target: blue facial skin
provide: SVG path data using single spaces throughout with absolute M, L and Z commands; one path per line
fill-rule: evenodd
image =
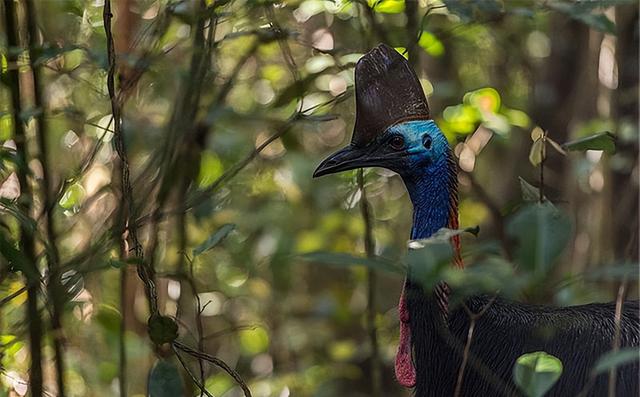
M 397 124 L 389 128 L 375 141 L 396 152 L 395 156 L 387 158 L 380 166 L 387 168 L 399 174 L 404 182 L 414 207 L 413 225 L 410 238 L 417 239 L 427 238 L 440 229 L 447 226 L 449 221 L 450 195 L 450 178 L 451 174 L 448 158 L 450 149 L 447 140 L 433 120 L 415 120 Z

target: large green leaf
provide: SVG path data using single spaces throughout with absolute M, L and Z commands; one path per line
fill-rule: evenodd
M 154 365 L 150 371 L 148 381 L 148 397 L 172 397 L 185 395 L 183 383 L 178 369 L 174 363 L 166 359 L 159 359 Z
M 515 251 L 515 259 L 521 265 L 539 275 L 546 274 L 552 264 L 562 252 L 570 238 L 572 228 L 571 223 L 567 216 L 549 202 L 545 202 L 526 206 L 519 211 L 507 222 L 506 231 L 509 237 L 515 240 L 517 247 Z
M 616 149 L 615 144 L 615 136 L 609 132 L 604 132 L 592 135 L 576 140 L 565 143 L 562 146 L 563 149 L 572 151 L 601 150 L 610 154 L 614 153 Z
M 593 369 L 593 374 L 596 375 L 624 365 L 630 363 L 640 360 L 640 352 L 637 347 L 630 347 L 628 348 L 624 348 L 617 351 L 609 351 L 600 357 Z
M 369 258 L 356 256 L 345 253 L 319 252 L 311 252 L 300 256 L 303 260 L 315 263 L 331 265 L 339 267 L 364 266 L 374 269 L 392 273 L 403 274 L 406 272 L 402 265 L 380 257 Z
M 513 374 L 514 381 L 520 390 L 528 397 L 542 397 L 555 383 L 561 376 L 563 369 L 562 362 L 557 358 L 543 351 L 539 351 L 522 355 L 518 358 L 514 367 Z

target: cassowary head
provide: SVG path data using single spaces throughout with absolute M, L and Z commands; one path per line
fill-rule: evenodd
M 347 170 L 366 167 L 383 167 L 398 173 L 407 182 L 414 178 L 416 172 L 426 175 L 446 167 L 449 150 L 447 140 L 434 122 L 430 118 L 428 104 L 418 79 L 406 59 L 393 49 L 388 46 L 381 44 L 362 57 L 358 62 L 355 69 L 356 93 L 356 119 L 353 137 L 350 145 L 328 157 L 319 165 L 314 174 L 315 177 Z
M 356 95 L 356 120 L 351 145 L 331 155 L 320 164 L 314 173 L 314 177 L 364 167 L 383 167 L 398 173 L 405 183 L 414 206 L 414 222 L 411 234 L 412 239 L 427 238 L 441 228 L 446 227 L 456 229 L 458 225 L 456 167 L 446 139 L 430 116 L 428 105 L 418 78 L 405 58 L 388 46 L 381 44 L 362 57 L 355 67 Z M 411 387 L 416 384 L 416 374 L 411 357 L 410 322 L 406 299 L 403 292 L 398 309 L 401 324 L 400 331 L 400 341 L 396 357 L 395 370 L 398 381 L 404 386 Z M 459 236 L 453 236 L 452 241 L 454 248 L 454 265 L 463 267 L 460 251 Z

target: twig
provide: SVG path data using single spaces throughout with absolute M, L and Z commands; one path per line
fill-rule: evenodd
M 172 344 L 174 348 L 176 348 L 196 358 L 201 358 L 210 363 L 220 368 L 226 372 L 239 384 L 242 389 L 244 393 L 245 397 L 251 397 L 251 393 L 247 385 L 236 371 L 230 367 L 222 360 L 216 357 L 210 355 L 206 353 L 195 350 L 188 346 L 183 344 L 178 341 L 174 341 Z
M 539 194 L 539 203 L 543 203 L 545 199 L 544 194 L 544 172 L 545 152 L 545 148 L 546 142 L 547 132 L 546 130 L 541 138 L 542 142 L 540 149 L 541 160 L 539 166 L 539 175 L 540 179 Z
M 175 345 L 172 345 L 172 349 L 174 353 L 185 370 L 190 377 L 193 382 L 198 386 L 201 391 L 201 393 L 205 394 L 209 397 L 214 397 L 206 388 L 203 381 L 198 381 L 191 371 L 187 363 L 183 359 L 179 353 Z
M 43 395 L 42 352 L 42 325 L 38 305 L 39 285 L 38 281 L 39 273 L 36 262 L 36 250 L 33 232 L 20 221 L 20 248 L 26 257 L 30 267 L 25 273 L 28 287 L 27 294 L 27 312 L 29 325 L 30 369 L 30 391 L 32 396 L 39 397 Z M 17 175 L 21 190 L 21 197 L 18 201 L 23 213 L 30 216 L 32 210 L 33 196 L 28 178 L 29 169 L 27 165 L 29 160 L 26 141 L 26 136 L 23 122 L 20 118 L 21 108 L 21 95 L 18 72 L 18 68 L 8 68 L 7 73 L 7 78 L 10 91 L 12 106 L 12 121 L 16 146 L 16 153 L 18 157 L 18 170 Z M 18 34 L 19 30 L 16 5 L 15 1 L 4 1 L 5 21 L 8 48 L 19 48 Z M 11 51 L 7 54 L 9 64 L 17 64 L 19 54 Z
M 28 291 L 28 289 L 26 286 L 21 288 L 7 296 L 0 299 L 0 307 L 1 307 L 8 303 L 12 300 L 24 293 Z
M 367 295 L 368 299 L 367 312 L 367 325 L 371 355 L 370 375 L 371 379 L 371 395 L 375 397 L 381 396 L 382 392 L 381 370 L 380 365 L 379 348 L 377 338 L 376 319 L 376 292 L 377 276 L 375 272 L 372 268 L 367 268 Z M 370 205 L 366 195 L 363 169 L 359 169 L 357 175 L 357 182 L 361 194 L 360 203 L 360 209 L 365 228 L 364 240 L 365 250 L 367 257 L 371 258 L 375 256 L 375 242 L 373 236 L 373 223 L 370 210 Z
M 472 312 L 464 302 L 463 307 L 470 319 L 470 323 L 467 335 L 467 337 L 464 349 L 462 362 L 458 374 L 455 390 L 453 396 L 457 397 L 461 396 L 464 374 L 470 355 L 470 349 L 473 337 L 475 326 L 478 319 L 483 316 L 490 307 L 495 301 L 496 297 L 494 296 L 482 309 L 480 312 L 476 313 Z
M 134 219 L 135 213 L 130 176 L 129 163 L 121 127 L 121 104 L 117 96 L 115 87 L 116 57 L 114 46 L 113 35 L 111 29 L 111 20 L 113 16 L 111 12 L 111 0 L 105 0 L 103 12 L 103 18 L 107 42 L 107 47 L 109 66 L 107 78 L 107 82 L 114 123 L 114 145 L 121 163 L 121 178 L 123 221 L 121 227 L 124 239 L 131 239 L 135 256 L 141 260 L 137 266 L 139 278 L 143 281 L 152 314 L 157 313 L 157 295 L 153 278 L 153 270 L 143 262 L 143 250 L 138 238 L 136 222 L 129 222 L 130 219 Z
M 624 298 L 626 294 L 626 289 L 627 283 L 625 279 L 619 286 L 616 302 L 615 315 L 615 330 L 612 349 L 613 352 L 618 351 L 620 346 L 621 332 L 621 325 L 622 309 L 624 302 Z M 608 397 L 616 397 L 616 392 L 617 372 L 615 366 L 610 369 L 609 376 Z
M 120 245 L 120 258 L 125 261 L 129 254 L 127 239 L 131 239 L 135 256 L 140 260 L 137 265 L 138 276 L 143 281 L 152 316 L 157 313 L 157 295 L 153 278 L 153 269 L 145 264 L 143 260 L 143 251 L 138 239 L 136 222 L 130 222 L 131 219 L 135 219 L 135 211 L 130 180 L 129 163 L 121 128 L 121 103 L 115 87 L 116 57 L 111 22 L 113 15 L 111 11 L 111 0 L 105 0 L 103 11 L 103 20 L 107 43 L 108 65 L 107 86 L 111 105 L 114 128 L 114 146 L 120 160 L 121 196 L 119 211 L 121 222 L 116 227 L 116 235 L 121 236 Z M 125 318 L 123 314 L 119 337 L 120 369 L 119 378 L 120 396 L 126 396 L 126 373 Z M 126 268 L 122 268 L 121 276 L 121 309 L 125 304 L 124 300 L 126 284 Z
M 241 330 L 254 330 L 258 328 L 258 326 L 256 325 L 239 325 L 237 326 L 229 327 L 225 329 L 211 333 L 211 334 L 205 336 L 203 339 L 208 340 L 206 339 L 211 339 L 215 338 Z

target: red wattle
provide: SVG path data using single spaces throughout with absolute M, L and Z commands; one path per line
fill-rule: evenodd
M 416 382 L 416 374 L 411 355 L 411 350 L 409 318 L 409 313 L 406 306 L 405 296 L 403 289 L 398 307 L 400 323 L 400 339 L 398 349 L 395 360 L 395 374 L 398 381 L 402 386 L 411 388 L 415 386 Z

